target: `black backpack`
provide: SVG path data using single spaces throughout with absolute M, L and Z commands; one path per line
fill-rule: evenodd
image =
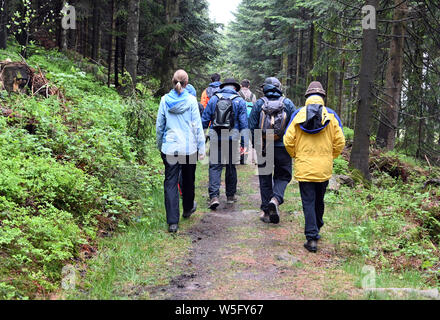
M 262 98 L 264 105 L 262 107 L 262 111 L 260 115 L 260 128 L 263 134 L 263 137 L 267 138 L 266 134 L 268 130 L 274 130 L 274 141 L 280 140 L 284 135 L 286 128 L 288 119 L 287 118 L 287 114 L 285 111 L 284 104 L 285 98 L 281 97 L 279 100 L 271 101 L 266 97 Z
M 208 87 L 206 90 L 207 95 L 210 100 L 220 89 L 219 87 L 218 87 Z
M 219 100 L 218 100 L 214 114 L 213 129 L 218 130 L 225 129 L 230 130 L 234 129 L 235 125 L 235 117 L 233 105 L 233 100 L 239 97 L 238 95 L 233 95 L 228 98 L 225 97 L 221 94 L 216 94 Z

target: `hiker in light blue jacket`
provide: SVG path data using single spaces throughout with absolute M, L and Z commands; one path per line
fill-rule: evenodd
M 188 83 L 188 74 L 183 70 L 179 70 L 174 74 L 173 81 L 174 89 L 162 98 L 158 112 L 156 128 L 157 140 L 158 147 L 161 152 L 163 161 L 165 166 L 165 179 L 164 183 L 165 203 L 169 232 L 174 233 L 178 231 L 178 226 L 180 218 L 178 183 L 180 168 L 182 173 L 183 218 L 188 218 L 197 210 L 197 204 L 195 201 L 195 175 L 197 160 L 199 156 L 202 160 L 205 156 L 205 138 L 202 126 L 197 99 L 186 90 Z

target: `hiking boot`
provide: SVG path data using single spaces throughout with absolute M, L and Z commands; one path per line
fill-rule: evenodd
M 318 248 L 317 247 L 317 240 L 311 240 L 307 241 L 304 245 L 304 246 L 309 252 L 316 253 Z
M 278 224 L 280 221 L 279 207 L 279 203 L 277 199 L 273 197 L 268 206 L 269 215 L 270 219 L 270 222 L 274 224 Z
M 230 196 L 232 197 L 227 197 L 227 204 L 233 204 L 238 201 L 238 198 L 235 196 Z
M 261 215 L 260 216 L 260 220 L 265 223 L 269 224 L 270 222 L 270 220 L 269 213 L 262 211 Z
M 169 233 L 177 233 L 178 229 L 178 224 L 170 224 L 169 226 L 169 230 L 168 228 Z
M 215 211 L 218 207 L 220 204 L 219 200 L 216 196 L 215 198 L 211 199 L 210 206 L 209 204 L 209 209 L 213 210 Z
M 192 214 L 196 212 L 197 208 L 197 202 L 194 201 L 194 205 L 192 209 L 188 212 L 184 212 L 183 214 L 183 218 L 187 219 L 191 217 Z

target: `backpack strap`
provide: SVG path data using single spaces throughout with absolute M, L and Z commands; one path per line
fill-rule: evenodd
M 284 103 L 286 99 L 284 96 L 282 96 L 279 101 L 280 101 L 280 107 L 285 105 L 284 104 Z

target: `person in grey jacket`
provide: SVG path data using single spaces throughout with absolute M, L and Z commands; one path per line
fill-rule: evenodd
M 197 210 L 197 203 L 194 202 L 195 197 L 195 175 L 198 156 L 202 159 L 205 157 L 205 139 L 197 99 L 186 90 L 188 83 L 188 74 L 183 70 L 178 70 L 174 75 L 172 82 L 175 88 L 162 98 L 159 108 L 156 127 L 157 141 L 157 145 L 161 153 L 165 168 L 164 192 L 167 221 L 169 225 L 169 232 L 174 233 L 178 231 L 178 226 L 180 218 L 179 202 L 180 202 L 178 187 L 179 171 L 181 170 L 182 177 L 183 217 L 188 218 Z
M 280 220 L 279 207 L 284 201 L 284 194 L 287 186 L 292 179 L 292 160 L 284 145 L 282 137 L 274 142 L 274 167 L 271 174 L 266 174 L 262 169 L 266 164 L 259 163 L 259 176 L 261 200 L 261 207 L 262 213 L 260 219 L 265 223 L 271 223 L 278 224 Z M 276 78 L 272 77 L 266 79 L 262 87 L 265 97 L 257 101 L 254 106 L 250 115 L 249 122 L 249 127 L 253 136 L 256 129 L 260 129 L 262 125 L 261 123 L 263 108 L 266 104 L 273 103 L 277 106 L 277 103 L 282 103 L 284 107 L 285 117 L 285 126 L 286 128 L 296 108 L 293 102 L 289 99 L 284 97 L 283 94 L 280 81 Z M 273 152 L 268 150 L 266 152 Z

